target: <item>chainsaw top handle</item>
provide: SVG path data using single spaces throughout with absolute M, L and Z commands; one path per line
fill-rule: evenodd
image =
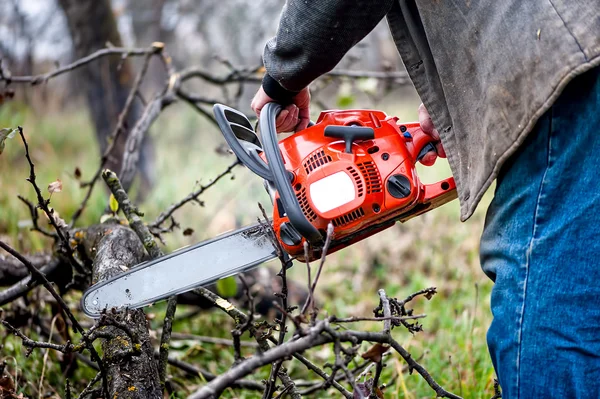
M 320 232 L 308 221 L 301 208 L 290 181 L 290 177 L 284 166 L 284 162 L 279 147 L 276 128 L 276 119 L 277 115 L 281 109 L 281 106 L 275 103 L 268 103 L 262 109 L 259 124 L 263 145 L 263 149 L 273 178 L 272 180 L 279 194 L 279 198 L 292 226 L 310 243 L 314 245 L 318 245 L 322 243 L 323 238 Z

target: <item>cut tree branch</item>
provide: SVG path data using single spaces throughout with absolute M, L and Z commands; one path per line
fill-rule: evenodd
M 156 259 L 164 255 L 154 240 L 149 230 L 140 217 L 143 215 L 131 202 L 128 196 L 115 173 L 109 170 L 104 170 L 102 176 L 108 186 L 119 204 L 119 206 L 127 218 L 131 227 L 137 235 L 148 253 L 151 259 Z M 176 312 L 177 296 L 173 296 L 168 299 L 161 337 L 158 369 L 159 373 L 160 383 L 163 388 L 166 380 L 166 371 L 173 318 Z

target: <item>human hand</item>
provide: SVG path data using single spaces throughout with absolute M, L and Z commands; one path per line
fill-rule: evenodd
M 278 115 L 276 121 L 276 128 L 278 132 L 296 132 L 305 129 L 308 125 L 310 121 L 309 107 L 310 103 L 310 93 L 307 86 L 292 99 L 293 102 L 282 109 Z M 251 102 L 251 108 L 259 118 L 262 109 L 267 103 L 276 101 L 269 97 L 261 86 Z
M 432 151 L 428 152 L 420 161 L 424 166 L 430 166 L 434 164 L 438 156 L 446 159 L 446 154 L 444 149 L 441 143 L 439 134 L 432 121 L 431 117 L 424 104 L 420 104 L 418 111 L 418 115 L 420 126 L 423 132 L 427 134 L 433 138 L 436 142 L 436 152 Z

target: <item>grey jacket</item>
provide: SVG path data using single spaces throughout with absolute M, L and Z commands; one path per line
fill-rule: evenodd
M 552 104 L 573 77 L 600 64 L 600 0 L 288 0 L 283 10 L 277 36 L 267 43 L 264 53 L 264 61 L 268 74 L 286 90 L 299 91 L 319 76 L 331 70 L 351 47 L 369 33 L 382 18 L 386 15 L 396 45 L 416 89 L 440 133 L 457 186 L 461 208 L 461 221 L 469 218 L 504 163 L 516 150 L 539 118 Z

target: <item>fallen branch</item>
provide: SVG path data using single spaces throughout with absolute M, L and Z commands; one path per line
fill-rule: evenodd
M 16 258 L 25 265 L 36 280 L 41 281 L 44 286 L 51 294 L 68 317 L 76 331 L 81 334 L 87 348 L 90 352 L 94 361 L 97 363 L 103 378 L 103 385 L 105 392 L 108 392 L 107 375 L 102 360 L 93 346 L 92 342 L 87 337 L 84 330 L 72 313 L 68 306 L 47 279 L 45 275 L 41 272 L 23 256 L 8 245 L 2 241 L 0 241 L 0 247 Z

